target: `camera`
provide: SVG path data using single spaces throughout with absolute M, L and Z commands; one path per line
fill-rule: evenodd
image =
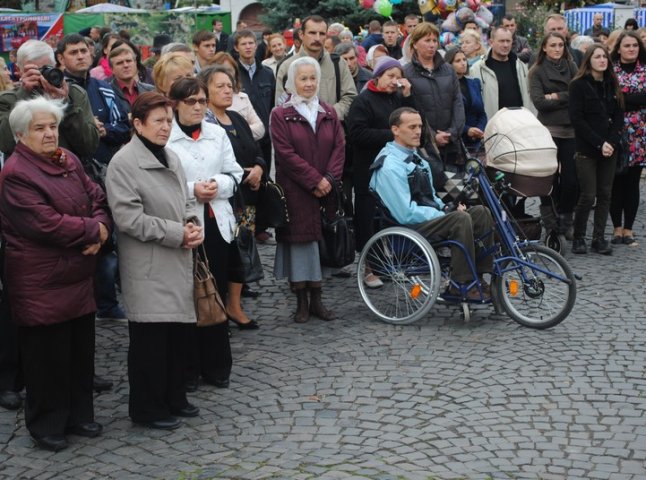
M 44 66 L 39 69 L 41 74 L 45 79 L 49 83 L 53 86 L 60 89 L 63 85 L 64 79 L 64 75 L 62 71 L 54 67 L 50 66 Z

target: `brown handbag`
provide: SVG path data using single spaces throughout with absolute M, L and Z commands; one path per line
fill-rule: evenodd
M 198 327 L 206 327 L 220 324 L 225 322 L 227 318 L 225 307 L 217 289 L 215 280 L 210 270 L 203 244 L 194 250 L 194 301 Z

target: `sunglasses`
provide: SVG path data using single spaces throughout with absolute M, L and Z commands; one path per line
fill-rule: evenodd
M 197 103 L 198 103 L 203 106 L 207 105 L 207 101 L 209 101 L 205 98 L 201 98 L 197 99 L 193 98 L 189 98 L 185 99 L 180 100 L 187 105 L 189 106 L 193 106 Z

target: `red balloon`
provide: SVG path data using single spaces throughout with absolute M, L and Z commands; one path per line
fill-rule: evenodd
M 363 8 L 368 9 L 372 8 L 375 2 L 375 0 L 362 0 L 361 4 Z

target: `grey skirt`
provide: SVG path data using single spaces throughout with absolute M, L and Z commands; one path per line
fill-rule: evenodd
M 331 275 L 331 269 L 321 266 L 319 256 L 318 243 L 315 241 L 304 243 L 283 243 L 279 242 L 277 245 L 274 266 L 274 275 L 276 279 L 288 278 L 289 282 L 301 282 L 306 281 L 317 282 Z

